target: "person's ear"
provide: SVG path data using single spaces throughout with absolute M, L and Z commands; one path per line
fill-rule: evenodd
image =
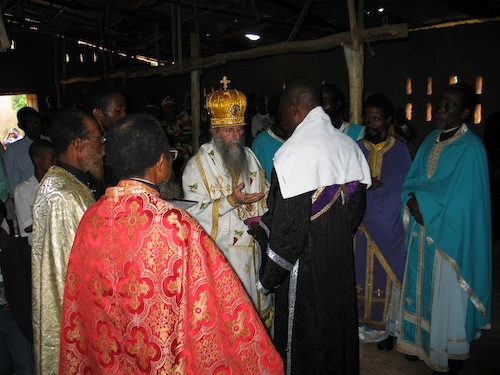
M 85 146 L 85 139 L 81 138 L 76 138 L 72 143 L 78 153 L 81 153 L 83 150 Z
M 170 157 L 163 153 L 162 152 L 159 159 L 155 165 L 155 176 L 156 180 L 155 183 L 158 184 L 166 181 L 170 178 L 172 167 L 172 163 L 168 162 L 171 160 Z
M 466 108 L 468 109 L 464 109 L 462 113 L 461 119 L 465 122 L 465 119 L 469 116 L 471 112 L 470 109 Z
M 97 121 L 100 124 L 102 120 L 103 114 L 102 115 L 102 110 L 98 108 L 94 108 L 92 111 L 92 113 L 94 117 Z

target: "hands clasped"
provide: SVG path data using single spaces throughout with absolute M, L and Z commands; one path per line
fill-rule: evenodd
M 422 215 L 420 211 L 418 202 L 414 194 L 415 193 L 410 193 L 411 198 L 407 201 L 406 205 L 408 206 L 410 213 L 415 219 L 419 224 L 423 226 L 424 224 Z

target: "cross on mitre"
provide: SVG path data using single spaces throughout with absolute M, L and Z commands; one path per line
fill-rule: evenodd
M 223 79 L 219 82 L 223 84 L 223 88 L 224 90 L 228 88 L 228 85 L 231 81 L 226 77 L 228 76 L 223 76 Z

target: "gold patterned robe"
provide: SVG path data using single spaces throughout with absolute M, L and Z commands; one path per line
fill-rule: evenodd
M 283 375 L 283 363 L 236 275 L 214 243 L 196 221 L 186 212 L 159 198 L 159 192 L 139 181 L 123 180 L 115 187 L 107 189 L 105 195 L 85 213 L 78 228 L 68 264 L 63 303 L 61 331 L 60 375 L 81 374 L 206 375 L 241 374 Z
M 49 375 L 58 373 L 59 350 L 60 321 L 65 274 L 69 256 L 78 224 L 86 209 L 95 202 L 94 196 L 89 188 L 69 172 L 58 166 L 52 166 L 42 180 L 33 205 L 33 235 L 32 258 L 32 315 L 34 342 L 33 346 L 35 363 L 35 370 L 38 375 Z

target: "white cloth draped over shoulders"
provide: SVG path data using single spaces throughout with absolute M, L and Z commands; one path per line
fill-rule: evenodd
M 292 135 L 276 153 L 273 159 L 279 182 L 281 191 L 285 199 L 300 195 L 306 192 L 315 190 L 319 187 L 358 181 L 371 187 L 371 175 L 369 166 L 359 146 L 348 136 L 342 133 L 333 126 L 329 117 L 320 105 L 309 112 L 305 118 L 297 127 Z M 325 164 L 334 167 L 324 168 Z

